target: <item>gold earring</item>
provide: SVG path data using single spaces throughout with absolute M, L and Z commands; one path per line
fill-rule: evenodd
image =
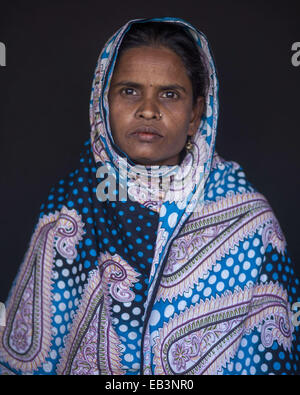
M 193 147 L 193 145 L 191 141 L 189 139 L 188 141 L 185 146 L 185 147 L 187 151 L 191 151 Z

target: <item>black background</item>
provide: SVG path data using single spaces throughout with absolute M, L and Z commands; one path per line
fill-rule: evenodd
M 180 17 L 194 24 L 207 36 L 214 54 L 220 83 L 220 112 L 217 143 L 217 150 L 226 160 L 234 160 L 242 165 L 249 179 L 269 200 L 287 238 L 291 255 L 295 262 L 297 274 L 300 274 L 300 252 L 298 203 L 300 158 L 298 142 L 299 120 L 300 67 L 294 67 L 291 62 L 293 42 L 300 42 L 300 1 L 238 1 L 226 0 L 118 1 L 10 1 L 0 1 L 0 39 L 7 47 L 7 66 L 0 68 L 0 206 L 1 210 L 0 245 L 0 300 L 4 301 L 26 250 L 38 218 L 40 204 L 45 200 L 52 185 L 77 166 L 79 154 L 89 135 L 89 104 L 91 84 L 99 52 L 106 41 L 118 28 L 130 19 L 145 17 L 170 16 Z

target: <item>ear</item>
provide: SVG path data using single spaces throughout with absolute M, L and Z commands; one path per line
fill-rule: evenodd
M 193 107 L 192 111 L 191 116 L 190 126 L 188 131 L 188 135 L 191 136 L 195 135 L 199 127 L 202 115 L 204 110 L 205 104 L 205 99 L 203 96 L 199 96 L 196 102 Z

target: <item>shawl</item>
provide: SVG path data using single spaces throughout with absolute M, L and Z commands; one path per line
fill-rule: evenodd
M 299 374 L 299 329 L 293 318 L 293 304 L 300 300 L 299 286 L 280 226 L 266 198 L 249 183 L 240 164 L 222 159 L 215 151 L 218 111 L 218 79 L 212 55 L 205 35 L 185 21 L 174 17 L 131 20 L 109 39 L 99 57 L 93 81 L 90 105 L 91 133 L 83 148 L 77 168 L 56 183 L 41 206 L 38 220 L 27 250 L 6 302 L 6 326 L 0 328 L 0 374 L 71 375 L 130 375 L 275 374 Z M 193 147 L 179 166 L 136 166 L 114 144 L 109 124 L 108 90 L 120 44 L 132 24 L 154 21 L 179 24 L 191 34 L 203 58 L 209 77 L 209 85 L 205 99 L 206 105 L 198 131 L 193 138 Z M 153 182 L 149 187 L 149 171 Z M 165 179 L 173 181 L 163 186 Z

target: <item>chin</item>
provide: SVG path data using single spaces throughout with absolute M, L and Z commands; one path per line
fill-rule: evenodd
M 135 164 L 139 165 L 143 165 L 147 166 L 152 165 L 156 165 L 159 161 L 158 159 L 156 162 L 156 160 L 145 158 L 131 158 L 131 159 Z
M 152 166 L 160 166 L 165 165 L 169 166 L 176 165 L 179 163 L 180 158 L 180 154 L 177 155 L 175 154 L 171 156 L 162 157 L 158 157 L 154 155 L 154 153 L 145 152 L 143 153 L 136 153 L 132 155 L 131 156 L 128 152 L 128 156 L 131 160 L 133 162 L 137 165 Z
M 135 163 L 141 165 L 153 165 L 157 162 L 161 161 L 161 159 L 154 156 L 153 153 L 148 153 L 150 152 L 144 153 L 146 152 L 135 152 L 137 153 L 132 153 L 130 156 L 130 153 L 127 154 L 130 159 Z

